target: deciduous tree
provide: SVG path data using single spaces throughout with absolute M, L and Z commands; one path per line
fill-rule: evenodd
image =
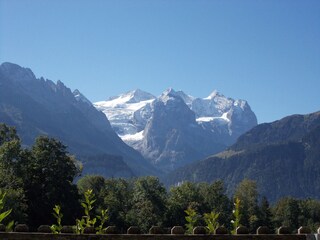
M 78 209 L 79 206 L 78 201 L 79 197 L 77 187 L 73 182 L 74 178 L 79 174 L 75 164 L 75 159 L 67 153 L 66 148 L 61 142 L 52 138 L 44 137 L 38 137 L 32 148 L 29 156 L 24 163 L 24 172 L 25 188 L 28 205 L 29 224 L 31 228 L 36 228 L 42 224 L 49 224 L 53 222 L 51 215 L 52 209 L 57 204 L 61 206 L 61 210 L 64 214 L 64 218 L 65 224 L 71 224 L 76 217 L 75 213 L 79 212 Z

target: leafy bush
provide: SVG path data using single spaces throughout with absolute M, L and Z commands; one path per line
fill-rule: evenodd
M 230 232 L 233 234 L 236 234 L 236 230 L 240 225 L 241 216 L 240 211 L 240 199 L 238 198 L 235 199 L 233 214 L 234 218 L 235 219 L 231 221 L 233 228 L 234 229 Z
M 78 234 L 83 234 L 85 228 L 88 227 L 95 227 L 98 218 L 100 220 L 100 224 L 99 226 L 95 228 L 97 230 L 96 234 L 103 234 L 105 230 L 104 225 L 108 219 L 108 209 L 102 210 L 100 216 L 97 216 L 92 218 L 91 215 L 91 211 L 92 211 L 94 207 L 93 205 L 96 201 L 95 196 L 92 189 L 90 189 L 84 192 L 84 201 L 80 202 L 84 210 L 85 215 L 80 219 L 76 219 L 76 226 L 75 226 L 77 235 Z
M 56 206 L 52 209 L 54 210 L 53 215 L 57 220 L 57 224 L 50 225 L 52 226 L 50 227 L 52 232 L 56 234 L 61 233 L 62 225 L 61 223 L 63 215 L 60 211 L 61 211 L 61 209 L 60 205 L 54 205 Z
M 0 188 L 0 211 L 2 211 L 3 210 L 5 206 L 5 202 L 6 192 L 3 192 Z M 0 222 L 1 224 L 3 220 L 11 214 L 12 210 L 13 209 L 10 209 L 6 211 L 0 213 Z M 14 223 L 14 221 L 12 221 L 6 226 L 6 230 L 8 231 L 12 230 Z
M 204 220 L 206 224 L 207 231 L 209 234 L 213 234 L 215 230 L 219 227 L 219 223 L 218 220 L 220 213 L 215 213 L 213 210 L 212 212 L 204 214 Z
M 200 216 L 195 210 L 190 207 L 188 207 L 188 209 L 184 212 L 188 215 L 185 218 L 187 222 L 185 226 L 186 226 L 187 230 L 186 231 L 187 234 L 192 234 L 193 232 L 193 230 L 200 218 Z

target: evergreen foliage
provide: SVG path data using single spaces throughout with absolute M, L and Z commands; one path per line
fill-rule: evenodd
M 138 225 L 143 232 L 147 232 L 153 226 L 163 226 L 164 221 L 165 213 L 167 209 L 166 196 L 166 190 L 162 183 L 160 183 L 159 179 L 155 177 L 141 177 L 134 181 L 133 186 L 132 204 L 133 203 L 131 210 L 130 209 L 128 213 L 128 218 L 131 225 Z
M 185 214 L 185 209 L 191 208 L 197 211 L 199 210 L 198 208 L 203 201 L 201 196 L 198 191 L 197 185 L 190 182 L 185 182 L 179 186 L 171 188 L 169 193 L 168 206 L 168 214 L 167 218 L 168 224 L 173 226 L 174 224 L 182 226 L 186 225 Z
M 259 225 L 262 226 L 266 226 L 270 229 L 275 229 L 276 225 L 275 227 L 274 223 L 272 219 L 273 217 L 271 210 L 271 208 L 268 201 L 266 197 L 262 197 L 260 205 L 259 215 L 260 213 Z
M 259 226 L 259 222 L 260 216 L 258 202 L 258 194 L 256 182 L 251 180 L 245 179 L 237 186 L 234 196 L 236 200 L 240 202 L 239 210 L 241 214 L 240 225 L 248 227 L 250 232 L 255 232 L 255 231 Z

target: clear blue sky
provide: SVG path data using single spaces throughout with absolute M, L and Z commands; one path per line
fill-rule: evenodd
M 246 99 L 256 114 L 259 122 L 269 122 L 294 113 L 306 113 L 320 110 L 320 0 L 146 0 L 0 0 L 0 62 L 9 61 L 32 69 L 37 77 L 43 76 L 54 81 L 60 80 L 73 90 L 77 88 L 92 101 L 99 101 L 126 91 L 139 88 L 157 95 L 169 87 L 180 90 L 197 97 L 207 97 L 215 88 L 228 97 Z

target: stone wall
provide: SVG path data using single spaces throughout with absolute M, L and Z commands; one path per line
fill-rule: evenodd
M 3 224 L 0 229 L 0 240 L 320 240 L 320 227 L 317 234 L 312 234 L 309 228 L 305 227 L 301 227 L 297 230 L 297 234 L 290 234 L 290 229 L 286 227 L 281 227 L 277 229 L 277 234 L 270 234 L 270 230 L 266 227 L 259 227 L 256 232 L 256 234 L 249 234 L 247 228 L 243 227 L 238 227 L 235 235 L 229 234 L 226 228 L 222 227 L 217 228 L 214 234 L 206 234 L 206 229 L 200 226 L 193 229 L 193 234 L 187 235 L 185 233 L 185 229 L 180 226 L 176 226 L 170 229 L 165 229 L 155 226 L 150 229 L 149 234 L 139 234 L 140 232 L 138 227 L 133 226 L 128 229 L 126 234 L 118 234 L 115 226 L 109 226 L 106 230 L 106 234 L 89 234 L 95 232 L 94 228 L 85 229 L 85 234 L 74 234 L 72 226 L 64 226 L 60 234 L 52 234 L 49 226 L 43 225 L 38 228 L 38 232 L 28 232 L 29 229 L 27 225 L 23 224 L 19 224 L 15 227 L 14 232 L 4 232 Z
M 160 234 L 141 234 L 143 235 L 135 234 L 105 234 L 101 235 L 91 234 L 84 234 L 80 235 L 72 234 L 62 234 L 40 233 L 15 233 L 17 232 L 8 233 L 2 232 L 0 235 L 0 240 L 316 240 L 320 239 L 320 235 L 308 234 L 299 234 L 293 235 L 287 234 L 283 235 L 275 234 L 266 234 L 258 235 L 254 234 L 232 235 L 226 234 L 228 235 L 182 235 Z

